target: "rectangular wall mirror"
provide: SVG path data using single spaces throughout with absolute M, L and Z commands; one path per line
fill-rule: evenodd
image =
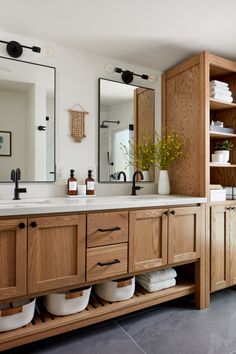
M 55 68 L 38 64 L 0 57 L 0 167 L 0 182 L 9 182 L 11 170 L 19 167 L 21 170 L 21 180 L 25 182 L 51 182 L 55 181 Z
M 99 101 L 98 150 L 99 154 L 98 159 L 98 170 L 99 182 L 123 182 L 125 178 L 127 182 L 132 181 L 132 177 L 135 170 L 133 166 L 128 165 L 124 152 L 121 146 L 124 145 L 129 149 L 129 141 L 137 143 L 141 141 L 143 135 L 150 135 L 154 140 L 155 122 L 155 93 L 154 89 L 146 88 L 99 78 Z M 150 171 L 145 177 L 145 181 L 154 181 L 154 171 Z M 117 179 L 120 173 L 120 180 Z

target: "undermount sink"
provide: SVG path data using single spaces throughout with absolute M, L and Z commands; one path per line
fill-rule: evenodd
M 24 206 L 25 207 L 29 207 L 36 206 L 42 204 L 48 204 L 50 201 L 48 199 L 36 198 L 38 199 L 33 199 L 15 200 L 0 200 L 0 208 L 7 207 L 20 207 Z

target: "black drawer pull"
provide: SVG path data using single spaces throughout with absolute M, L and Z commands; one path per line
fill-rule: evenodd
M 170 213 L 170 214 L 175 215 L 175 211 L 173 209 Z
M 32 228 L 36 228 L 37 226 L 37 224 L 34 220 L 32 223 L 31 221 L 31 226 Z
M 22 222 L 20 223 L 18 224 L 20 225 L 18 225 L 20 229 L 24 229 L 25 228 L 25 224 Z
M 118 259 L 114 259 L 113 261 L 107 262 L 98 262 L 97 265 L 102 266 L 106 266 L 115 264 L 120 263 L 120 260 Z
M 169 211 L 165 211 L 163 214 L 167 216 L 169 215 Z
M 110 230 L 110 232 L 114 231 L 118 231 L 122 229 L 119 227 L 112 227 L 114 228 L 103 229 L 99 228 L 98 231 L 101 232 L 109 232 Z

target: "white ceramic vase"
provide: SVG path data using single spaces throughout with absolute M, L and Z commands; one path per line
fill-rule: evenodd
M 166 195 L 170 194 L 170 186 L 168 172 L 167 170 L 160 170 L 159 172 L 158 189 L 158 194 Z
M 143 177 L 143 181 L 150 181 L 150 174 L 148 170 L 142 170 Z

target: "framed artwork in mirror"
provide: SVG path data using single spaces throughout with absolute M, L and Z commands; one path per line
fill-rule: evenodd
M 11 132 L 7 131 L 0 131 L 0 156 L 11 156 Z

